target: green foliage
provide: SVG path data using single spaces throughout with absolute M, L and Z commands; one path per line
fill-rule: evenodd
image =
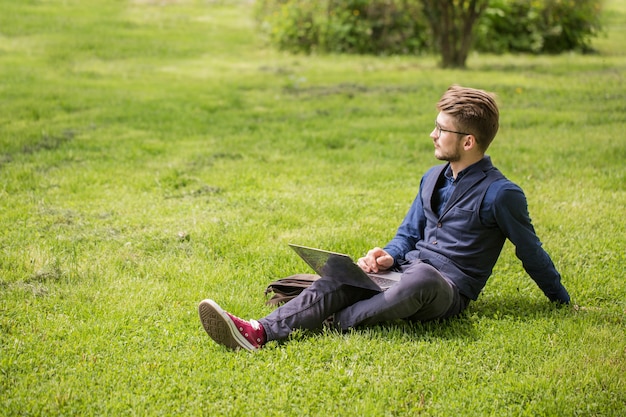
M 318 1 L 294 0 L 258 0 L 255 4 L 255 14 L 262 30 L 268 37 L 271 43 L 283 50 L 299 53 L 319 52 L 369 54 L 413 54 L 436 49 L 429 28 L 428 18 L 437 18 L 435 14 L 425 15 L 422 11 L 422 2 L 415 0 L 328 0 Z M 591 51 L 591 40 L 598 35 L 601 29 L 601 0 L 492 0 L 487 10 L 479 20 L 475 34 L 475 48 L 483 52 L 502 53 L 511 52 L 556 53 L 575 50 L 586 52 Z M 433 26 L 438 28 L 441 22 L 434 21 Z
M 600 14 L 602 0 L 492 0 L 479 25 L 475 46 L 478 51 L 498 53 L 513 52 L 546 53 L 558 53 L 566 51 L 578 51 L 587 52 L 591 51 L 591 41 L 599 32 L 601 28 Z
M 295 0 L 258 0 L 256 4 L 256 16 L 271 42 L 283 50 L 308 53 L 314 52 L 372 54 L 412 54 L 423 51 L 427 45 L 426 26 L 418 0 L 350 0 L 346 1 L 338 0 L 311 1 Z

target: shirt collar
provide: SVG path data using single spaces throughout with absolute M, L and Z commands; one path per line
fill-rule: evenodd
M 449 164 L 448 165 L 444 172 L 444 175 L 448 181 L 456 183 L 457 182 L 466 174 L 471 167 L 471 166 L 466 168 L 458 173 L 456 180 L 453 176 L 453 173 L 451 168 Z
M 456 183 L 465 175 L 471 170 L 475 168 L 480 166 L 482 170 L 482 165 L 491 165 L 491 160 L 489 156 L 485 155 L 481 160 L 467 167 L 458 173 L 457 177 L 458 178 L 454 179 L 451 167 L 449 163 L 444 171 L 444 175 L 448 180 Z

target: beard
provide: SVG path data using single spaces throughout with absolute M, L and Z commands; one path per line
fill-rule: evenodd
M 447 152 L 443 152 L 441 148 L 436 148 L 434 152 L 434 156 L 439 160 L 450 162 L 457 162 L 461 159 L 461 155 L 459 149 L 457 148 Z

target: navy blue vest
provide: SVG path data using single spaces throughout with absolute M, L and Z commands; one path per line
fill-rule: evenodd
M 485 156 L 482 160 L 469 167 L 467 172 L 459 179 L 454 190 L 440 216 L 436 212 L 433 206 L 433 197 L 437 183 L 444 174 L 447 164 L 436 167 L 429 172 L 422 185 L 422 203 L 426 219 L 426 224 L 423 239 L 416 244 L 416 250 L 409 252 L 405 258 L 409 260 L 419 259 L 432 265 L 457 286 L 462 294 L 475 300 L 485 285 L 500 254 L 506 238 L 497 226 L 487 227 L 482 224 L 479 215 L 481 205 L 488 188 L 494 181 L 506 178 L 492 164 L 489 157 Z

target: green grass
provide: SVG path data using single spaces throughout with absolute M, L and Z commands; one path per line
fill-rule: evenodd
M 618 416 L 626 414 L 626 253 L 626 142 L 623 137 L 626 105 L 625 1 L 606 3 L 607 33 L 597 40 L 598 54 L 549 56 L 471 56 L 466 72 L 438 70 L 435 57 L 290 56 L 269 49 L 254 29 L 248 1 L 0 1 L 0 415 L 475 415 Z M 461 317 L 445 323 L 416 325 L 398 323 L 357 330 L 347 334 L 296 332 L 288 342 L 272 344 L 255 354 L 228 351 L 210 341 L 197 319 L 197 302 L 210 296 L 237 315 L 256 318 L 271 311 L 264 304 L 263 290 L 271 279 L 309 270 L 286 246 L 291 241 L 358 255 L 390 239 L 416 193 L 421 173 L 436 163 L 429 135 L 436 114 L 434 103 L 452 82 L 498 92 L 502 116 L 501 130 L 489 153 L 497 166 L 526 191 L 534 224 L 580 310 L 553 307 L 525 274 L 508 243 L 481 298 Z

